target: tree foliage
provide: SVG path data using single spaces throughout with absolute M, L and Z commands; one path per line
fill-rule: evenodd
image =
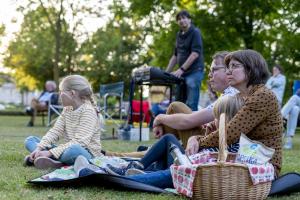
M 138 21 L 129 13 L 127 8 L 122 5 L 122 1 L 118 0 L 115 0 L 109 9 L 114 15 L 104 28 L 100 28 L 93 34 L 91 38 L 82 45 L 83 56 L 80 64 L 83 68 L 81 69 L 86 76 L 90 78 L 94 85 L 94 88 L 99 88 L 99 84 L 121 81 L 125 81 L 126 85 L 128 85 L 131 78 L 131 72 L 133 68 L 140 66 L 146 62 L 148 58 L 142 55 L 145 34 L 142 28 L 137 23 Z
M 10 42 L 4 62 L 6 66 L 16 71 L 20 71 L 15 74 L 25 74 L 29 77 L 35 79 L 36 87 L 42 88 L 46 80 L 53 79 L 53 62 L 55 51 L 55 38 L 53 34 L 49 23 L 43 12 L 43 8 L 39 7 L 37 9 L 29 12 L 24 17 L 24 21 L 19 32 L 14 40 Z M 72 52 L 76 46 L 76 42 L 67 29 L 63 29 L 61 42 L 63 47 L 59 54 L 63 58 L 67 58 L 70 52 Z M 65 59 L 59 63 L 60 69 L 60 73 L 63 74 L 64 72 L 63 68 L 67 65 L 67 60 Z M 32 88 L 32 86 L 26 84 L 33 81 L 20 81 L 25 84 L 25 87 Z M 50 14 L 55 11 L 53 10 L 49 9 Z M 17 79 L 23 76 L 16 76 Z M 65 27 L 67 27 L 66 23 Z
M 17 71 L 16 76 L 21 84 L 37 84 L 41 89 L 46 79 L 56 79 L 66 74 L 79 73 L 88 77 L 97 90 L 100 84 L 124 80 L 128 84 L 132 69 L 143 64 L 147 64 L 165 68 L 173 52 L 175 44 L 175 38 L 178 27 L 175 21 L 175 15 L 179 10 L 186 9 L 192 14 L 193 22 L 201 30 L 204 44 L 204 53 L 206 69 L 210 65 L 211 57 L 216 51 L 227 50 L 231 51 L 239 49 L 251 48 L 261 52 L 271 66 L 276 62 L 283 66 L 288 77 L 292 79 L 300 78 L 299 49 L 300 2 L 289 0 L 239 0 L 235 1 L 227 0 L 163 0 L 159 1 L 121 0 L 113 0 L 108 10 L 112 16 L 105 26 L 100 28 L 94 33 L 86 33 L 82 23 L 84 18 L 88 16 L 100 17 L 102 13 L 101 6 L 102 1 L 94 1 L 90 0 L 84 1 L 76 0 L 72 1 L 52 0 L 27 0 L 28 5 L 19 9 L 24 15 L 24 21 L 20 30 L 6 52 L 5 65 Z M 23 81 L 30 78 L 36 81 Z
M 176 12 L 182 9 L 188 10 L 192 15 L 194 24 L 201 29 L 203 35 L 205 59 L 206 66 L 210 63 L 211 57 L 216 51 L 225 50 L 234 50 L 247 48 L 254 49 L 262 53 L 271 67 L 275 62 L 282 64 L 289 76 L 295 78 L 300 76 L 299 71 L 299 41 L 299 26 L 300 21 L 299 12 L 299 1 L 281 0 L 274 1 L 270 0 L 263 1 L 259 0 L 240 0 L 236 1 L 226 0 L 201 0 L 197 1 L 191 0 L 163 1 L 148 1 L 145 3 L 138 0 L 130 0 L 132 11 L 141 18 L 149 18 L 150 13 L 159 11 L 164 14 L 168 13 L 173 15 L 168 28 L 162 28 L 158 34 L 156 34 L 153 46 L 154 57 L 153 62 L 165 67 L 172 52 L 171 50 L 174 46 L 174 42 L 175 34 L 178 28 L 175 24 L 175 16 Z
M 0 24 L 0 37 L 4 35 L 5 31 L 5 26 L 2 24 Z M 0 44 L 1 46 L 1 42 L 0 40 Z

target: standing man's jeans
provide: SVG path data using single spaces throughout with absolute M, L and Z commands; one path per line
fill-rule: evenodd
M 82 147 L 78 144 L 71 146 L 65 150 L 58 160 L 63 163 L 70 165 L 74 164 L 75 161 L 78 156 L 81 155 L 88 159 L 88 160 L 92 158 L 93 157 L 91 153 L 86 149 Z M 37 146 L 40 142 L 40 138 L 39 138 L 35 136 L 30 136 L 25 139 L 25 147 L 29 152 L 33 152 L 37 147 Z M 55 146 L 51 147 L 54 148 Z
M 297 125 L 297 122 L 300 110 L 300 97 L 296 95 L 293 95 L 284 106 L 281 111 L 283 117 L 287 119 L 287 134 L 286 136 L 290 137 L 294 136 Z
M 186 99 L 185 103 L 193 110 L 191 111 L 197 111 L 198 109 L 198 105 L 200 94 L 201 83 L 204 75 L 204 72 L 199 70 L 191 73 L 186 76 L 184 76 L 186 85 Z

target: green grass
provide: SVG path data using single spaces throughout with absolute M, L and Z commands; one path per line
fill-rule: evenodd
M 41 119 L 37 119 L 37 126 L 30 128 L 24 126 L 29 118 L 22 116 L 18 117 L 14 116 L 0 116 L 0 165 L 0 199 L 51 199 L 160 199 L 183 199 L 185 198 L 166 195 L 160 195 L 138 192 L 127 192 L 107 189 L 100 187 L 61 188 L 56 188 L 34 187 L 26 183 L 27 181 L 37 177 L 47 172 L 48 171 L 41 171 L 34 168 L 26 167 L 22 167 L 23 158 L 27 153 L 24 148 L 23 141 L 27 136 L 32 135 L 42 136 L 47 130 L 47 128 L 41 125 Z M 300 161 L 299 157 L 300 143 L 300 136 L 296 136 L 294 140 L 295 145 L 293 150 L 284 152 L 284 156 L 282 173 L 291 172 L 291 171 L 300 172 Z M 137 142 L 130 142 L 114 140 L 103 140 L 102 142 L 104 149 L 115 151 L 134 151 L 141 143 Z M 270 198 L 271 199 L 300 199 L 300 194 L 296 194 L 288 197 Z M 147 145 L 152 144 L 154 140 L 142 143 Z

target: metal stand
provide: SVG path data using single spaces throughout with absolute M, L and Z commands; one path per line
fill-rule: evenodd
M 172 101 L 172 91 L 173 93 L 172 85 L 174 84 L 170 83 L 167 83 L 162 80 L 163 81 L 148 82 L 150 81 L 143 81 L 135 82 L 132 78 L 131 84 L 132 84 L 130 88 L 130 99 L 129 97 L 130 105 L 130 120 L 129 124 L 133 124 L 133 113 L 132 104 L 133 96 L 134 92 L 135 84 L 139 86 L 140 94 L 140 104 L 139 123 L 139 141 L 142 141 L 142 133 L 143 115 L 143 86 L 146 85 L 150 86 L 154 85 L 161 86 L 166 86 L 170 88 L 170 104 Z

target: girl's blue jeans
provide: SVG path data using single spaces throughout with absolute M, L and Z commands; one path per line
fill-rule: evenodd
M 76 159 L 79 155 L 81 155 L 87 158 L 88 160 L 92 158 L 93 157 L 91 153 L 86 149 L 82 147 L 78 144 L 74 145 L 72 145 L 64 151 L 62 155 L 60 156 L 58 160 L 63 163 L 70 165 L 73 165 Z M 29 152 L 33 152 L 37 147 L 37 146 L 40 142 L 40 138 L 39 138 L 35 136 L 30 136 L 25 139 L 25 147 Z M 56 146 L 54 145 L 51 147 L 53 148 Z

